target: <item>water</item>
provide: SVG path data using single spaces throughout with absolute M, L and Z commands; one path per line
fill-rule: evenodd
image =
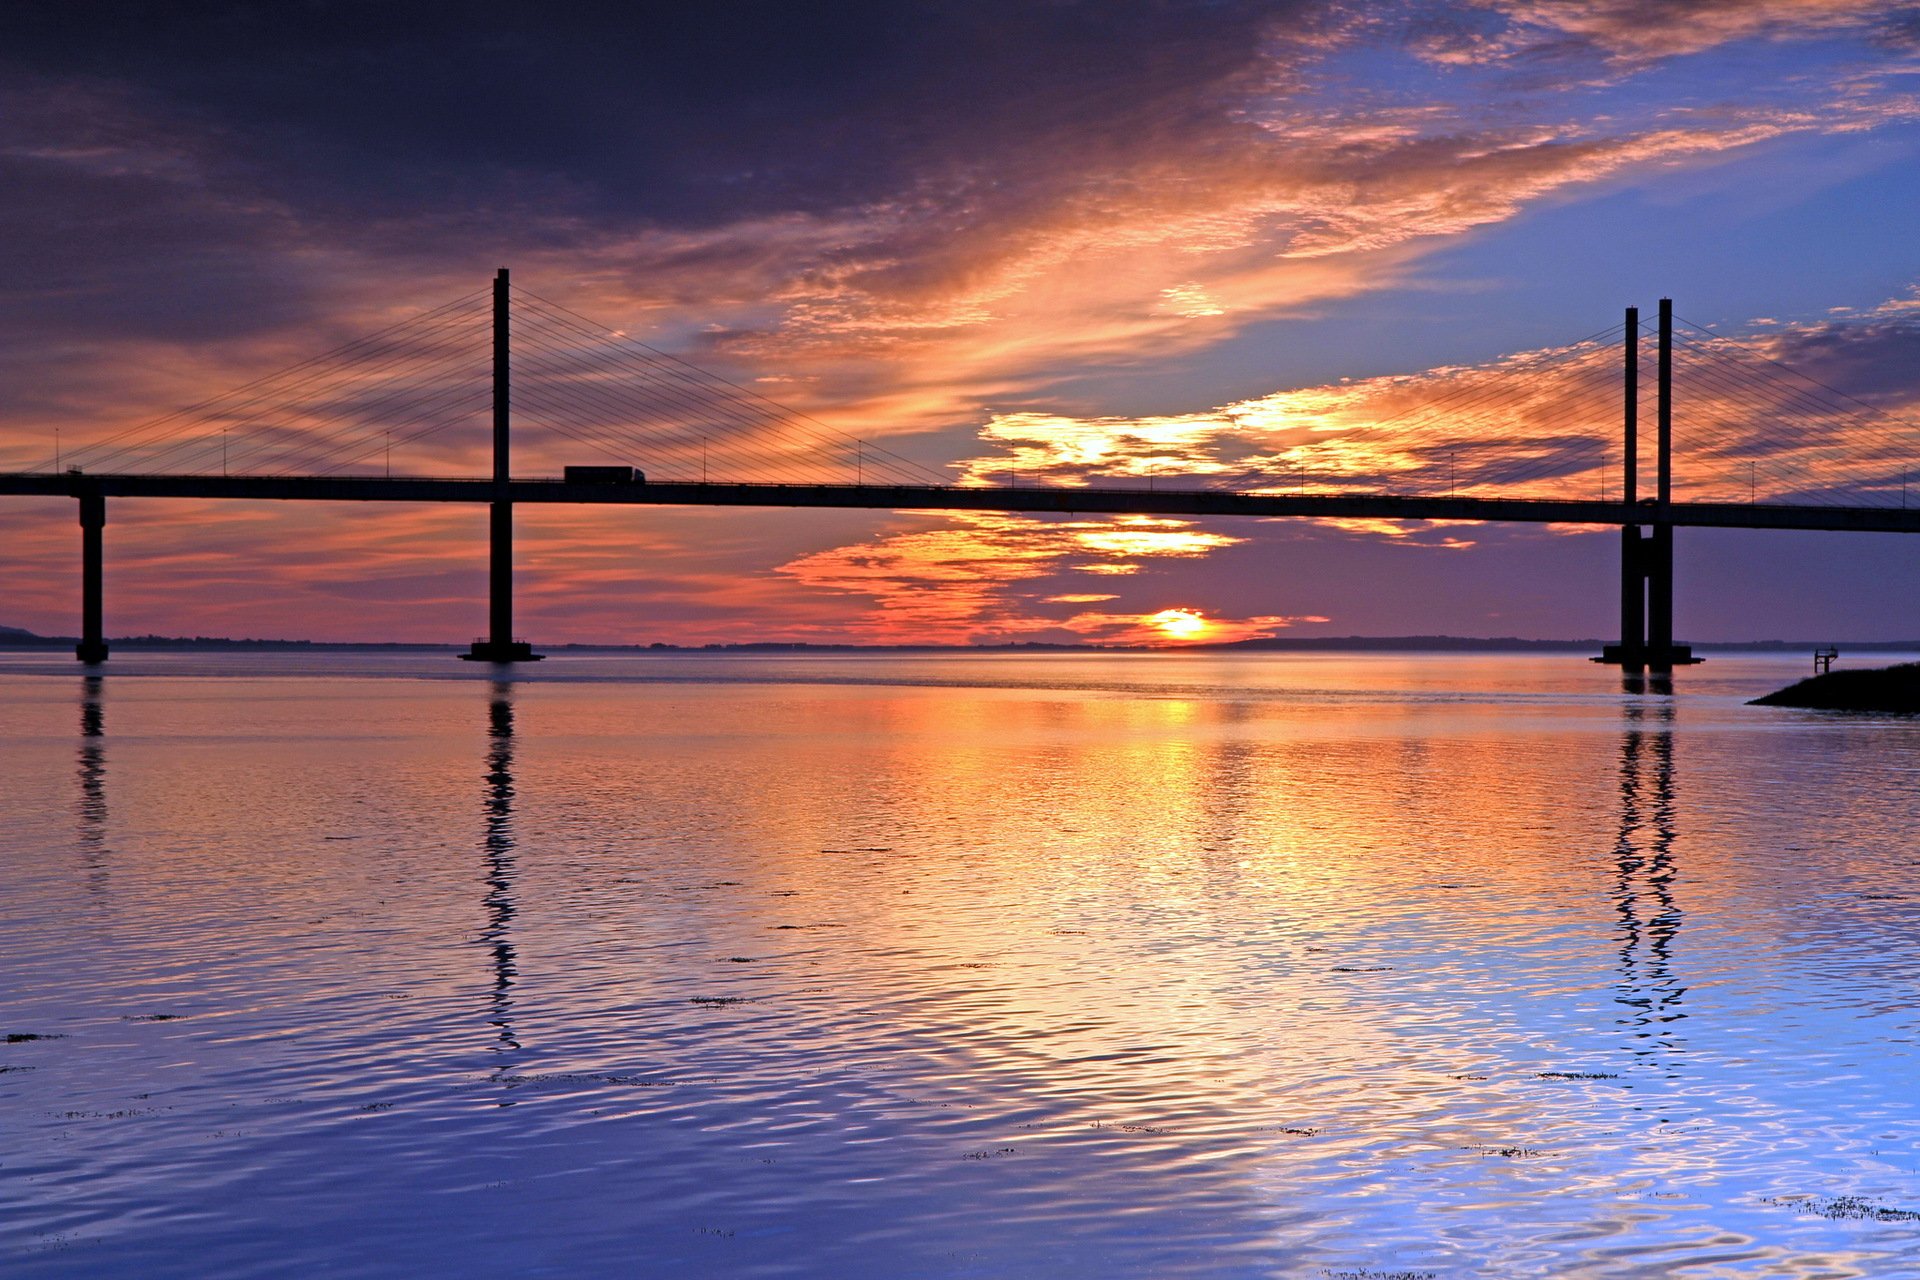
M 129 655 L 94 681 L 49 658 L 0 658 L 0 816 L 7 882 L 0 957 L 0 1256 L 11 1276 L 1450 1277 L 1919 1276 L 1920 722 L 1746 707 L 1741 700 L 1799 676 L 1803 659 L 1720 657 L 1680 677 L 1681 698 L 1625 697 L 1615 674 L 1566 656 L 556 657 L 503 684 L 441 656 Z

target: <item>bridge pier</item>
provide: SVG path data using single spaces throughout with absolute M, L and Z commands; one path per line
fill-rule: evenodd
M 1692 656 L 1690 646 L 1675 645 L 1673 638 L 1673 527 L 1663 521 L 1653 527 L 1648 544 L 1647 567 L 1648 599 L 1646 640 L 1649 666 L 1654 672 L 1669 671 L 1676 665 L 1687 665 L 1700 661 Z
M 103 635 L 103 533 L 105 522 L 105 496 L 97 491 L 79 493 L 79 521 L 82 531 L 82 616 L 81 637 L 76 647 L 76 659 L 89 665 L 98 665 L 108 658 L 108 647 Z
M 1656 522 L 1646 534 L 1634 525 L 1623 526 L 1621 556 L 1621 642 L 1605 645 L 1597 662 L 1621 666 L 1626 673 L 1670 673 L 1673 667 L 1696 664 L 1704 660 L 1693 656 L 1690 645 L 1676 644 L 1673 639 L 1673 527 L 1669 524 Z
M 1640 673 L 1645 667 L 1645 629 L 1647 564 L 1646 547 L 1639 527 L 1635 525 L 1622 526 L 1620 599 L 1621 641 L 1617 644 L 1603 646 L 1603 655 L 1595 661 L 1620 665 L 1626 673 Z
M 1623 525 L 1621 550 L 1620 643 L 1606 646 L 1596 662 L 1619 665 L 1627 675 L 1647 671 L 1668 675 L 1674 666 L 1698 663 L 1689 646 L 1673 643 L 1673 526 L 1671 522 L 1672 383 L 1672 300 L 1661 299 L 1659 315 L 1657 426 L 1657 497 L 1648 501 L 1652 514 L 1651 531 L 1645 536 L 1636 522 Z M 1639 309 L 1627 307 L 1624 374 L 1623 505 L 1632 512 L 1642 506 L 1637 496 L 1638 352 Z
M 493 494 L 490 506 L 489 533 L 489 635 L 473 642 L 468 652 L 460 655 L 464 660 L 500 663 L 540 660 L 543 656 L 534 653 L 529 642 L 513 638 L 513 504 L 511 500 L 509 436 L 510 411 L 509 278 L 507 268 L 499 268 L 493 285 Z

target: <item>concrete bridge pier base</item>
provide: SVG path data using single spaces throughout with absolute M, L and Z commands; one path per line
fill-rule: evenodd
M 1626 674 L 1637 674 L 1644 670 L 1646 663 L 1645 642 L 1646 550 L 1639 526 L 1622 526 L 1620 593 L 1621 641 L 1617 644 L 1603 646 L 1603 655 L 1594 661 L 1621 666 Z
M 82 531 L 82 617 L 81 638 L 75 649 L 78 660 L 89 665 L 98 665 L 108 658 L 108 647 L 103 634 L 103 533 L 105 522 L 105 497 L 100 492 L 79 494 L 79 520 Z
M 1673 525 L 1662 522 L 1654 525 L 1643 546 L 1647 593 L 1645 654 L 1648 671 L 1655 675 L 1670 675 L 1674 667 L 1698 664 L 1704 660 L 1694 656 L 1690 645 L 1678 644 L 1673 641 L 1674 596 L 1674 548 Z
M 1676 646 L 1673 641 L 1673 530 L 1671 524 L 1661 523 L 1654 526 L 1647 546 L 1646 567 L 1648 590 L 1646 626 L 1646 646 L 1648 667 L 1655 673 L 1670 672 L 1675 665 L 1686 665 L 1695 662 L 1689 646 Z
M 489 634 L 487 638 L 474 641 L 468 653 L 461 655 L 465 660 L 499 663 L 540 660 L 544 655 L 535 654 L 529 641 L 513 639 L 513 518 L 511 501 L 497 500 L 490 505 L 489 536 Z
M 1673 530 L 1671 524 L 1657 523 L 1645 534 L 1636 526 L 1624 526 L 1621 553 L 1621 642 L 1604 646 L 1602 655 L 1593 661 L 1620 666 L 1629 676 L 1644 672 L 1669 675 L 1674 667 L 1699 663 L 1689 646 L 1673 642 Z

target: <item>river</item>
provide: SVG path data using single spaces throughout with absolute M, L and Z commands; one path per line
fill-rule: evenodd
M 1743 701 L 1803 674 L 1804 657 L 1717 655 L 1658 697 L 1572 655 L 1112 654 L 849 656 L 558 656 L 503 681 L 439 655 L 124 654 L 99 678 L 45 655 L 0 656 L 0 1135 L 0 1267 L 8 1276 L 1447 1277 L 1920 1277 L 1920 720 L 1747 707 Z

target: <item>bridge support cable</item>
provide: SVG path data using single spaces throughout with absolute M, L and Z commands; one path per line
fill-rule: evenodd
M 1913 424 L 1769 355 L 1766 347 L 1789 340 L 1790 333 L 1767 340 L 1727 338 L 1681 317 L 1677 319 L 1694 334 L 1676 334 L 1677 347 L 1688 356 L 1687 381 L 1707 390 L 1718 407 L 1718 429 L 1708 434 L 1706 455 L 1729 472 L 1723 479 L 1747 500 L 1835 506 L 1902 505 L 1920 440 Z
M 476 293 L 433 309 L 251 382 L 65 452 L 61 467 L 124 472 L 159 469 L 159 462 L 167 460 L 169 473 L 216 469 L 225 430 L 246 430 L 230 460 L 236 462 L 251 448 L 284 440 L 268 420 L 295 415 L 303 406 L 334 400 L 346 388 L 402 371 L 406 361 L 423 361 L 445 352 L 445 343 L 476 315 Z
M 222 424 L 246 435 L 230 461 L 239 469 L 271 473 L 314 473 L 331 469 L 346 455 L 376 452 L 389 432 L 397 437 L 469 390 L 483 367 L 477 351 L 486 330 L 477 323 L 484 311 L 453 317 L 433 329 L 410 333 L 405 347 L 341 368 L 331 380 L 304 388 L 294 388 L 280 402 L 266 406 L 253 418 Z
M 674 384 L 657 384 L 645 371 L 637 372 L 613 355 L 583 350 L 578 335 L 547 332 L 524 319 L 532 308 L 523 307 L 517 337 L 522 356 L 522 372 L 535 375 L 518 404 L 533 411 L 535 425 L 589 445 L 612 461 L 641 465 L 651 477 L 672 478 L 688 456 L 700 456 L 704 446 L 718 444 L 733 473 L 741 463 L 769 479 L 797 483 L 819 482 L 824 473 L 816 467 L 752 441 L 767 423 L 740 423 Z
M 1564 346 L 1540 350 L 1489 365 L 1447 371 L 1446 381 L 1411 407 L 1319 441 L 1291 446 L 1286 474 L 1297 478 L 1295 490 L 1373 491 L 1454 495 L 1533 481 L 1562 485 L 1573 477 L 1599 471 L 1607 460 L 1604 440 L 1585 430 L 1600 403 L 1612 401 L 1611 344 L 1617 325 Z M 1356 455 L 1372 461 L 1363 471 L 1349 469 Z M 1248 487 L 1263 486 L 1261 478 L 1249 476 Z
M 945 484 L 950 478 L 869 441 L 849 436 L 792 407 L 597 322 L 527 290 L 516 288 L 535 341 L 551 359 L 573 369 L 573 379 L 564 386 L 543 388 L 550 393 L 592 393 L 605 406 L 625 405 L 625 413 L 602 420 L 609 430 L 624 427 L 636 419 L 657 424 L 660 433 L 643 436 L 656 450 L 665 444 L 680 454 L 695 456 L 702 441 L 758 454 L 762 460 L 803 466 L 805 479 L 817 483 L 823 466 L 841 474 L 858 475 L 862 468 L 895 484 Z
M 223 457 L 230 471 L 311 470 L 296 465 L 317 446 L 377 419 L 384 428 L 395 409 L 420 403 L 424 387 L 444 387 L 464 373 L 477 321 L 486 313 L 470 295 L 176 412 L 125 429 L 95 443 L 66 451 L 64 467 L 118 473 L 220 471 Z
M 1489 423 L 1495 439 L 1478 441 L 1471 450 L 1476 462 L 1463 483 L 1483 490 L 1494 485 L 1509 493 L 1524 484 L 1547 486 L 1547 492 L 1562 490 L 1577 477 L 1603 481 L 1609 454 L 1603 437 L 1589 431 L 1597 403 L 1611 404 L 1616 390 L 1610 350 L 1595 348 L 1562 367 L 1559 374 L 1562 403 L 1551 408 L 1533 411 L 1516 423 Z

